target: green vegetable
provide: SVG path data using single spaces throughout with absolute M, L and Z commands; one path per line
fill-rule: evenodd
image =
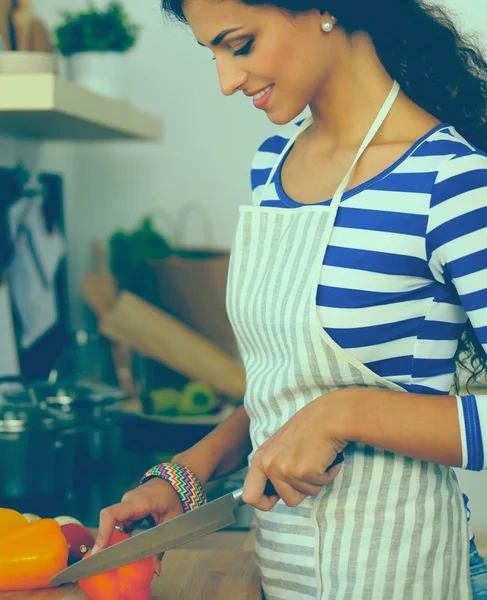
M 186 385 L 184 389 L 181 393 L 181 397 L 179 405 L 179 410 L 182 415 L 197 415 L 210 414 L 219 408 L 219 402 L 212 388 L 204 382 L 192 381 Z
M 110 269 L 117 280 L 120 288 L 130 291 L 140 296 L 149 302 L 156 303 L 158 296 L 157 283 L 151 275 L 151 270 L 147 263 L 147 259 L 164 259 L 173 254 L 173 250 L 165 238 L 154 229 L 151 217 L 144 217 L 138 228 L 131 232 L 119 231 L 112 235 L 109 241 L 110 263 Z
M 125 10 L 123 3 L 119 0 L 111 0 L 105 10 L 99 10 L 89 1 L 87 9 L 78 12 L 62 11 L 63 22 L 55 30 L 58 49 L 62 55 L 67 56 L 82 52 L 124 52 L 130 49 L 137 40 L 140 29 L 139 25 L 131 22 Z
M 174 416 L 178 414 L 178 405 L 180 401 L 180 393 L 178 390 L 170 388 L 163 388 L 161 389 L 153 390 L 145 395 L 143 402 L 144 412 L 147 414 L 162 414 L 170 416 Z

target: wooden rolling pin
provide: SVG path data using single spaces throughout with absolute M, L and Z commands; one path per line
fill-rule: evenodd
M 213 387 L 215 391 L 234 399 L 239 399 L 244 396 L 246 385 L 244 370 L 235 360 L 226 354 L 216 345 L 170 315 L 129 292 L 120 293 L 112 309 L 100 316 L 99 326 L 101 333 L 110 339 L 127 345 L 142 354 L 161 362 L 176 371 L 190 378 L 204 381 Z

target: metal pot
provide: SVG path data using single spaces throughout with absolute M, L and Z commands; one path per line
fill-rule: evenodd
M 76 471 L 90 472 L 100 466 L 105 466 L 118 459 L 122 449 L 123 425 L 128 417 L 120 408 L 125 396 L 110 388 L 102 387 L 92 387 L 69 382 L 47 382 L 35 383 L 31 388 L 24 389 L 8 398 L 9 402 L 16 407 L 31 407 L 36 406 L 61 420 L 70 420 L 77 433 L 74 462 Z
M 51 409 L 73 416 L 81 428 L 77 451 L 76 463 L 78 468 L 84 470 L 97 466 L 105 465 L 117 459 L 121 451 L 122 445 L 123 425 L 127 417 L 121 410 L 120 402 L 115 398 L 98 394 L 89 388 L 77 385 L 69 386 L 64 386 L 51 388 L 46 387 L 36 388 L 37 394 Z
M 92 422 L 88 430 L 83 435 L 83 441 L 80 443 L 83 447 L 83 452 L 80 460 L 86 462 L 92 466 L 104 467 L 118 460 L 122 451 L 123 433 L 123 427 L 127 417 L 121 413 L 114 413 L 111 415 L 107 415 Z
M 78 436 L 78 431 L 72 419 L 66 416 L 62 417 L 40 407 L 21 408 L 5 405 L 0 408 L 0 497 L 12 498 L 36 495 L 50 495 L 71 490 L 75 459 L 75 452 Z

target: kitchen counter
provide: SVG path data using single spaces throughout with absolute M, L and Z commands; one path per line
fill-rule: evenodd
M 253 532 L 225 531 L 209 535 L 183 547 L 167 552 L 162 562 L 161 577 L 155 577 L 152 587 L 152 600 L 262 600 L 259 574 L 253 558 Z M 67 585 L 54 589 L 23 592 L 0 593 L 0 600 L 81 600 L 86 599 L 77 585 Z

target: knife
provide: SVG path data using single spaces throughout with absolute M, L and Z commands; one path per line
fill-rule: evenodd
M 105 549 L 63 570 L 50 581 L 50 585 L 59 585 L 93 576 L 142 559 L 173 549 L 221 529 L 232 525 L 236 522 L 235 511 L 244 504 L 242 500 L 243 487 L 199 507 L 151 528 Z M 268 481 L 264 493 L 267 497 L 277 495 L 272 483 Z M 345 460 L 341 452 L 327 471 Z

